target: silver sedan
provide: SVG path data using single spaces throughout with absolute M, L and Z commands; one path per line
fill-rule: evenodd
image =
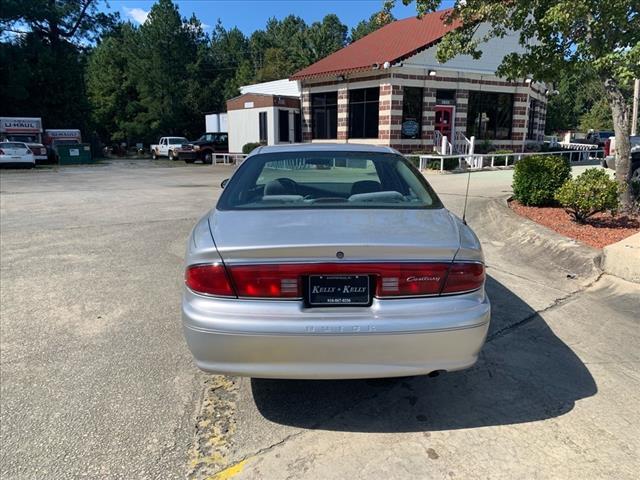
M 479 240 L 469 227 L 446 209 L 425 179 L 407 160 L 392 148 L 361 145 L 308 144 L 259 148 L 252 153 L 227 182 L 215 208 L 197 223 L 188 239 L 182 311 L 184 334 L 197 365 L 207 372 L 267 378 L 331 379 L 403 376 L 464 369 L 474 364 L 484 343 L 490 320 L 490 304 L 485 292 L 485 265 Z

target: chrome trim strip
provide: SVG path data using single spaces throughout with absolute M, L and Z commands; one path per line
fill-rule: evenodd
M 287 337 L 291 336 L 302 337 L 326 337 L 335 336 L 339 337 L 350 336 L 369 336 L 402 335 L 438 333 L 443 332 L 450 332 L 480 328 L 485 326 L 490 323 L 490 319 L 483 322 L 469 326 L 445 328 L 407 330 L 401 331 L 379 332 L 372 331 L 352 333 L 350 332 L 316 332 L 312 333 L 280 332 L 275 333 L 269 332 L 257 332 L 247 331 L 239 332 L 223 330 L 201 328 L 190 325 L 184 325 L 184 328 L 197 332 L 213 334 L 237 336 L 277 336 Z

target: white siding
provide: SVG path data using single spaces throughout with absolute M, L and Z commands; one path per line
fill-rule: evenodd
M 299 85 L 297 81 L 291 81 L 286 79 L 272 81 L 249 85 L 240 87 L 241 94 L 252 93 L 277 95 L 299 97 L 301 96 Z
M 229 151 L 233 153 L 238 153 L 242 152 L 242 148 L 246 143 L 259 142 L 259 112 L 267 112 L 267 126 L 269 142 L 271 145 L 273 137 L 273 107 L 266 107 L 264 108 L 255 108 L 239 110 L 233 110 L 228 112 Z
M 242 152 L 242 147 L 248 143 L 255 143 L 259 142 L 259 112 L 267 112 L 267 144 L 272 145 L 282 142 L 277 142 L 278 136 L 278 110 L 289 110 L 289 136 L 290 142 L 294 142 L 294 113 L 300 110 L 281 107 L 264 107 L 262 108 L 251 108 L 240 110 L 232 110 L 228 112 L 229 151 L 232 153 L 238 153 Z
M 228 132 L 228 124 L 227 113 L 214 113 L 212 114 L 207 114 L 205 117 L 206 131 L 207 133 L 224 132 Z
M 481 43 L 479 47 L 483 54 L 477 61 L 468 55 L 460 55 L 443 64 L 438 63 L 436 57 L 437 45 L 432 46 L 402 62 L 405 67 L 426 68 L 434 70 L 453 70 L 465 72 L 494 73 L 506 55 L 513 52 L 520 53 L 524 52 L 524 48 L 519 43 L 518 33 L 513 33 L 502 38 L 494 38 L 485 43 Z M 482 25 L 476 34 L 476 38 L 482 37 L 487 31 L 488 27 Z

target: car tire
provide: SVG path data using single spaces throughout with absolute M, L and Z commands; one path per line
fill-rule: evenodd
M 178 156 L 176 155 L 174 151 L 170 150 L 169 153 L 169 159 L 173 161 L 174 161 L 178 160 Z
M 155 150 L 153 150 L 152 153 L 152 158 L 153 160 L 157 160 L 158 158 L 157 154 Z
M 212 164 L 213 162 L 213 153 L 211 152 L 206 152 L 204 155 L 204 163 L 207 164 Z

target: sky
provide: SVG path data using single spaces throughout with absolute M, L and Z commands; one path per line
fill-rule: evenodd
M 220 19 L 226 29 L 236 26 L 247 35 L 258 29 L 262 29 L 270 17 L 281 19 L 290 14 L 300 16 L 309 24 L 315 21 L 320 21 L 326 14 L 335 13 L 350 29 L 363 19 L 368 19 L 372 13 L 380 11 L 384 0 L 174 0 L 183 16 L 188 17 L 194 12 L 208 31 Z M 138 24 L 142 23 L 154 2 L 150 0 L 108 0 L 110 11 L 118 12 L 122 18 Z M 405 18 L 416 14 L 415 5 L 403 6 L 402 0 L 398 0 L 393 13 L 396 18 Z M 452 5 L 453 0 L 443 0 L 443 8 Z

